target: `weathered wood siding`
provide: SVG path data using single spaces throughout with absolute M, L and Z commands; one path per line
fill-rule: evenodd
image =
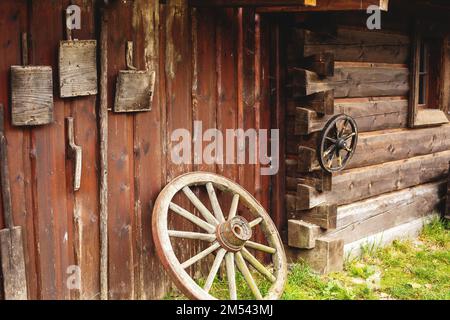
M 365 24 L 366 14 L 306 14 L 296 16 L 290 28 L 291 39 L 287 42 L 289 67 L 288 77 L 289 99 L 287 104 L 286 185 L 288 218 L 315 222 L 319 214 L 324 219 L 334 219 L 323 224 L 337 230 L 322 232 L 319 236 L 331 236 L 336 239 L 344 239 L 344 243 L 348 244 L 412 221 L 442 208 L 445 192 L 443 183 L 448 173 L 450 125 L 412 130 L 407 129 L 408 95 L 409 91 L 410 31 L 407 24 L 408 14 L 402 15 L 399 7 L 393 6 L 392 10 L 382 16 L 382 30 L 368 30 Z M 357 151 L 345 171 L 333 174 L 322 173 L 315 152 L 320 132 L 333 114 L 345 113 L 354 117 L 359 127 L 360 135 Z M 320 77 L 307 63 L 307 56 L 333 53 L 334 59 L 334 76 Z M 322 92 L 334 89 L 334 112 L 323 111 L 321 115 L 305 96 Z M 442 95 L 447 96 L 448 89 L 444 89 Z
M 108 53 L 109 105 L 112 109 L 118 71 L 126 69 L 125 48 L 127 41 L 134 41 L 135 65 L 140 70 L 149 68 L 157 71 L 156 89 L 151 112 L 135 114 L 109 114 L 109 296 L 113 299 L 145 299 L 162 297 L 171 284 L 162 268 L 152 245 L 151 222 L 153 204 L 163 187 L 180 174 L 195 170 L 217 172 L 243 185 L 270 209 L 270 178 L 260 176 L 259 165 L 174 165 L 170 159 L 171 135 L 174 129 L 184 128 L 192 131 L 194 121 L 203 121 L 203 129 L 271 128 L 269 65 L 269 57 L 266 52 L 269 42 L 268 22 L 249 9 L 189 9 L 182 0 L 170 0 L 164 5 L 155 0 L 115 1 L 107 11 L 109 20 Z M 23 227 L 26 246 L 26 263 L 30 298 L 55 299 L 99 299 L 99 170 L 97 96 L 61 100 L 55 85 L 54 124 L 42 127 L 13 128 L 8 120 L 6 126 L 15 224 Z M 20 32 L 28 32 L 31 36 L 30 64 L 52 65 L 56 84 L 59 40 L 63 40 L 63 11 L 70 3 L 82 7 L 82 31 L 74 31 L 74 39 L 98 39 L 100 19 L 93 0 L 36 0 L 2 0 L 0 5 L 0 102 L 6 106 L 5 118 L 10 119 L 9 66 L 20 64 Z M 76 143 L 83 148 L 83 172 L 81 190 L 73 193 L 73 162 L 67 158 L 64 120 L 68 115 L 74 118 Z M 82 291 L 67 289 L 68 269 L 73 264 L 81 267 Z M 177 249 L 186 257 L 198 249 L 198 244 L 190 245 L 186 241 Z M 180 227 L 187 223 L 177 218 L 170 222 Z M 275 214 L 275 220 L 282 221 L 282 216 Z M 0 229 L 4 225 L 0 216 Z

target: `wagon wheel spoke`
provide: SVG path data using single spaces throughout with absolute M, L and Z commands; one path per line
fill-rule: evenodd
M 239 202 L 240 196 L 237 194 L 236 193 L 233 197 L 233 198 L 230 209 L 228 217 L 228 221 L 229 220 L 235 217 L 237 213 Z
M 351 147 L 345 146 L 344 149 L 346 151 L 349 153 L 352 153 L 353 151 L 353 149 L 349 148 Z
M 250 227 L 253 228 L 260 224 L 263 220 L 262 218 L 258 218 L 249 223 Z
M 197 240 L 212 242 L 216 240 L 216 236 L 213 234 L 208 234 L 192 232 L 169 230 L 168 233 L 170 237 Z
M 257 300 L 262 300 L 263 298 L 257 285 L 246 264 L 244 259 L 241 253 L 237 252 L 235 256 L 236 258 L 236 264 L 238 268 L 242 274 L 250 289 Z
M 334 125 L 334 135 L 336 139 L 339 139 L 339 131 L 338 124 L 337 121 Z
M 220 244 L 216 242 L 208 248 L 204 250 L 198 254 L 188 260 L 182 264 L 181 263 L 181 268 L 186 269 L 207 256 L 215 251 L 220 248 Z
M 344 137 L 343 140 L 345 141 L 349 140 L 349 139 L 354 137 L 355 135 L 356 137 L 356 132 L 355 134 L 354 132 Z
M 199 227 L 205 230 L 210 234 L 215 232 L 216 228 L 212 225 L 199 218 L 183 208 L 179 206 L 174 203 L 170 203 L 169 208 L 176 213 L 190 221 Z
M 242 249 L 242 254 L 243 258 L 249 262 L 255 269 L 270 281 L 271 281 L 273 284 L 276 280 L 275 276 L 264 266 L 245 248 Z
M 337 140 L 330 137 L 328 137 L 324 138 L 334 144 L 338 141 Z
M 225 258 L 227 275 L 228 285 L 230 297 L 230 300 L 237 300 L 236 276 L 235 267 L 235 261 L 234 254 L 230 252 L 228 252 Z
M 227 252 L 225 249 L 220 249 L 218 252 L 211 268 L 211 270 L 204 286 L 204 291 L 209 292 L 213 284 L 219 269 L 225 256 Z
M 341 168 L 343 161 L 342 157 L 340 154 L 337 158 L 339 168 L 340 166 Z
M 323 154 L 324 159 L 325 158 L 329 156 L 330 154 L 336 150 L 336 145 L 333 144 L 333 145 L 328 148 Z
M 327 164 L 329 168 L 333 168 L 333 161 L 336 155 L 335 151 L 334 153 L 333 151 L 328 158 L 328 164 Z
M 188 186 L 187 186 L 183 188 L 183 192 L 190 201 L 197 209 L 202 215 L 208 223 L 214 226 L 216 226 L 220 223 L 218 221 L 209 210 L 204 205 L 200 200 L 192 191 Z
M 342 137 L 344 133 L 346 128 L 347 128 L 349 121 L 347 117 L 344 121 L 344 123 L 339 134 L 339 137 Z
M 270 254 L 274 254 L 276 253 L 276 249 L 262 244 L 251 241 L 247 241 L 245 245 L 246 247 L 250 248 L 263 252 Z
M 218 201 L 217 197 L 213 184 L 210 182 L 206 184 L 206 186 L 208 194 L 214 214 L 215 218 L 217 219 L 219 223 L 225 222 L 225 219 L 220 205 Z

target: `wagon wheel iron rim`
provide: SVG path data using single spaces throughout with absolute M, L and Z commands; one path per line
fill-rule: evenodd
M 355 120 L 349 116 L 344 114 L 340 114 L 333 117 L 328 121 L 323 130 L 320 137 L 318 147 L 318 155 L 319 163 L 322 169 L 330 173 L 342 171 L 348 164 L 356 151 L 358 140 L 358 129 Z
M 195 172 L 180 176 L 167 185 L 159 195 L 154 207 L 152 220 L 153 236 L 157 253 L 164 267 L 180 291 L 185 294 L 188 298 L 198 300 L 216 300 L 209 292 L 221 266 L 224 265 L 227 277 L 229 300 L 238 300 L 236 284 L 236 270 L 240 272 L 253 295 L 257 299 L 274 300 L 280 298 L 283 292 L 287 277 L 287 263 L 283 245 L 275 225 L 265 210 L 251 194 L 233 181 L 215 174 L 203 172 Z M 207 248 L 184 261 L 180 261 L 175 253 L 172 243 L 173 238 L 179 238 L 203 241 L 207 243 Z M 215 253 L 215 257 L 203 288 L 187 273 L 188 268 Z M 175 230 L 169 230 L 168 223 L 169 214 L 175 214 L 180 216 L 199 228 L 203 232 L 191 232 Z M 250 270 L 250 265 L 258 273 L 273 284 L 264 298 Z M 183 194 L 198 211 L 199 215 L 194 214 L 174 203 L 173 198 L 179 193 Z M 216 189 L 233 195 L 229 212 L 225 215 L 216 194 Z M 273 271 L 269 270 L 253 255 L 249 249 L 268 254 L 272 257 Z M 213 210 L 209 210 L 191 189 L 194 187 L 205 187 L 208 195 L 206 201 L 210 201 Z M 256 227 L 260 227 L 268 244 L 262 244 L 255 241 L 250 241 L 253 231 Z M 241 202 L 252 216 L 250 221 L 238 215 L 238 207 Z

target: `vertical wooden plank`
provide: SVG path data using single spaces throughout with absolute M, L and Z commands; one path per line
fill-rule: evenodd
M 135 249 L 138 260 L 136 274 L 136 299 L 157 299 L 163 297 L 169 282 L 153 247 L 151 228 L 151 220 L 153 204 L 162 188 L 162 182 L 165 177 L 165 156 L 162 129 L 164 125 L 162 110 L 164 104 L 160 103 L 161 80 L 157 80 L 156 91 L 154 96 L 152 112 L 135 114 L 135 138 L 134 142 L 135 154 L 135 223 L 136 242 Z M 159 1 L 137 0 L 134 5 L 133 22 L 134 33 L 138 35 L 136 42 L 136 66 L 141 69 L 157 70 L 157 79 L 161 79 L 159 70 L 159 36 L 160 12 Z
M 99 221 L 98 217 L 99 211 L 99 196 L 98 192 L 99 184 L 97 166 L 98 160 L 98 136 L 96 106 L 97 96 L 90 96 L 67 100 L 66 105 L 70 106 L 70 112 L 74 119 L 75 135 L 75 142 L 83 148 L 82 179 L 81 189 L 75 193 L 72 187 L 73 171 L 73 161 L 67 160 L 69 167 L 67 171 L 68 177 L 68 200 L 72 198 L 71 210 L 68 210 L 69 218 L 73 224 L 73 238 L 74 264 L 80 267 L 81 273 L 81 291 L 73 291 L 72 298 L 79 299 L 98 299 L 100 290 L 99 275 Z M 74 0 L 70 3 L 80 6 L 82 18 L 81 30 L 73 30 L 73 37 L 82 40 L 95 39 L 96 32 L 95 23 L 95 5 L 93 0 Z
M 284 94 L 285 74 L 285 67 L 284 63 L 286 55 L 285 49 L 285 34 L 286 30 L 282 21 L 283 17 L 279 17 L 273 23 L 271 27 L 270 38 L 271 46 L 270 50 L 271 54 L 270 63 L 270 77 L 271 81 L 270 88 L 273 93 L 271 97 L 272 113 L 272 128 L 280 130 L 279 134 L 280 138 L 280 166 L 278 174 L 272 177 L 272 194 L 271 215 L 279 231 L 286 227 L 287 223 L 285 210 L 285 165 L 284 161 L 285 155 L 285 141 L 286 137 L 285 120 L 285 98 Z
M 217 127 L 226 137 L 226 130 L 230 129 L 234 130 L 238 127 L 237 123 L 238 119 L 237 98 L 237 50 L 238 26 L 236 18 L 236 9 L 223 9 L 218 16 L 216 23 L 216 51 L 217 95 Z M 238 167 L 233 164 L 227 164 L 223 165 L 218 165 L 217 172 L 222 175 L 234 181 L 238 180 Z M 226 151 L 226 142 L 224 147 Z
M 133 164 L 134 158 L 133 144 L 134 140 L 134 128 L 133 115 L 110 113 L 108 133 L 109 137 L 108 186 L 109 191 L 108 198 L 109 217 L 108 221 L 109 235 L 109 298 L 114 300 L 119 299 L 135 299 L 134 284 L 134 278 L 135 274 L 133 254 L 133 243 L 132 234 L 134 219 L 134 168 Z M 126 43 L 132 36 L 131 27 L 133 2 L 116 2 L 111 4 L 108 10 L 109 26 L 108 59 L 109 63 L 108 78 L 108 84 L 110 88 L 108 97 L 109 105 L 112 106 L 114 94 L 114 87 L 118 71 L 126 69 L 125 49 Z
M 251 130 L 255 130 L 256 119 L 255 98 L 255 14 L 254 9 L 240 9 L 240 14 L 239 18 L 241 31 L 239 45 L 242 46 L 242 50 L 239 50 L 242 67 L 240 73 L 242 77 L 241 87 L 237 89 L 241 91 L 242 107 L 242 126 L 243 131 Z M 243 166 L 244 173 L 240 178 L 240 184 L 251 193 L 255 195 L 256 191 L 255 178 L 255 165 L 251 163 L 256 159 L 251 159 L 250 154 L 250 149 L 255 147 L 252 140 L 245 145 L 246 162 Z
M 63 299 L 68 297 L 69 293 L 64 281 L 66 271 L 69 263 L 68 258 L 68 234 L 66 193 L 65 138 L 65 123 L 64 119 L 65 113 L 64 103 L 59 99 L 55 99 L 54 110 L 55 123 L 50 126 L 34 129 L 32 140 L 32 155 L 34 159 L 32 167 L 33 175 L 33 187 L 35 214 L 35 221 L 37 232 L 36 244 L 39 251 L 39 273 L 41 277 L 41 287 L 40 298 L 47 299 Z M 57 63 L 57 50 L 55 49 L 62 38 L 62 17 L 63 1 L 54 1 L 53 6 L 48 6 L 46 2 L 31 2 L 32 10 L 30 29 L 33 33 L 33 52 L 31 61 L 36 64 L 53 66 L 55 75 Z M 42 28 L 42 21 L 52 22 L 47 28 Z
M 5 112 L 5 129 L 8 142 L 8 158 L 10 169 L 10 174 L 12 201 L 12 207 L 15 225 L 22 226 L 24 242 L 24 251 L 27 275 L 28 293 L 30 298 L 35 300 L 38 296 L 38 276 L 36 270 L 34 239 L 33 217 L 30 182 L 30 160 L 29 156 L 30 130 L 26 128 L 19 129 L 11 127 L 10 122 L 9 92 L 10 82 L 9 72 L 11 65 L 21 65 L 21 55 L 20 34 L 23 32 L 29 32 L 28 27 L 28 14 L 27 1 L 6 0 L 0 3 L 0 17 L 2 32 L 0 34 L 0 47 L 5 49 L 0 51 L 0 103 L 4 104 Z M 3 215 L 1 212 L 0 217 L 0 225 L 3 225 L 2 220 Z M 3 293 L 0 287 L 0 300 Z
M 187 2 L 184 0 L 170 0 L 166 2 L 165 15 L 165 67 L 166 99 L 167 125 L 167 145 L 168 149 L 167 160 L 167 183 L 181 174 L 192 171 L 192 153 L 190 156 L 191 160 L 189 164 L 184 163 L 180 165 L 174 163 L 171 158 L 170 154 L 174 146 L 180 143 L 171 141 L 171 134 L 178 129 L 185 129 L 192 133 L 192 112 L 191 99 L 192 87 L 191 80 L 192 58 L 190 44 L 191 40 L 190 27 Z M 176 253 L 181 260 L 186 260 L 194 254 L 196 246 L 192 246 L 190 241 L 184 239 L 177 242 Z M 173 217 L 171 224 L 180 230 L 189 230 L 193 226 L 183 218 Z M 186 198 L 180 197 L 176 197 L 175 202 L 188 209 L 192 208 Z

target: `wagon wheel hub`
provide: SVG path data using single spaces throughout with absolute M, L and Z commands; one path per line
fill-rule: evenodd
M 253 233 L 250 225 L 246 219 L 239 216 L 234 217 L 234 218 L 219 225 L 216 232 L 217 240 L 221 246 L 223 248 L 229 252 L 238 252 L 244 247 L 245 243 L 251 239 Z
M 343 149 L 347 148 L 347 144 L 345 140 L 343 139 L 338 139 L 336 144 L 336 148 L 338 151 L 345 150 Z

